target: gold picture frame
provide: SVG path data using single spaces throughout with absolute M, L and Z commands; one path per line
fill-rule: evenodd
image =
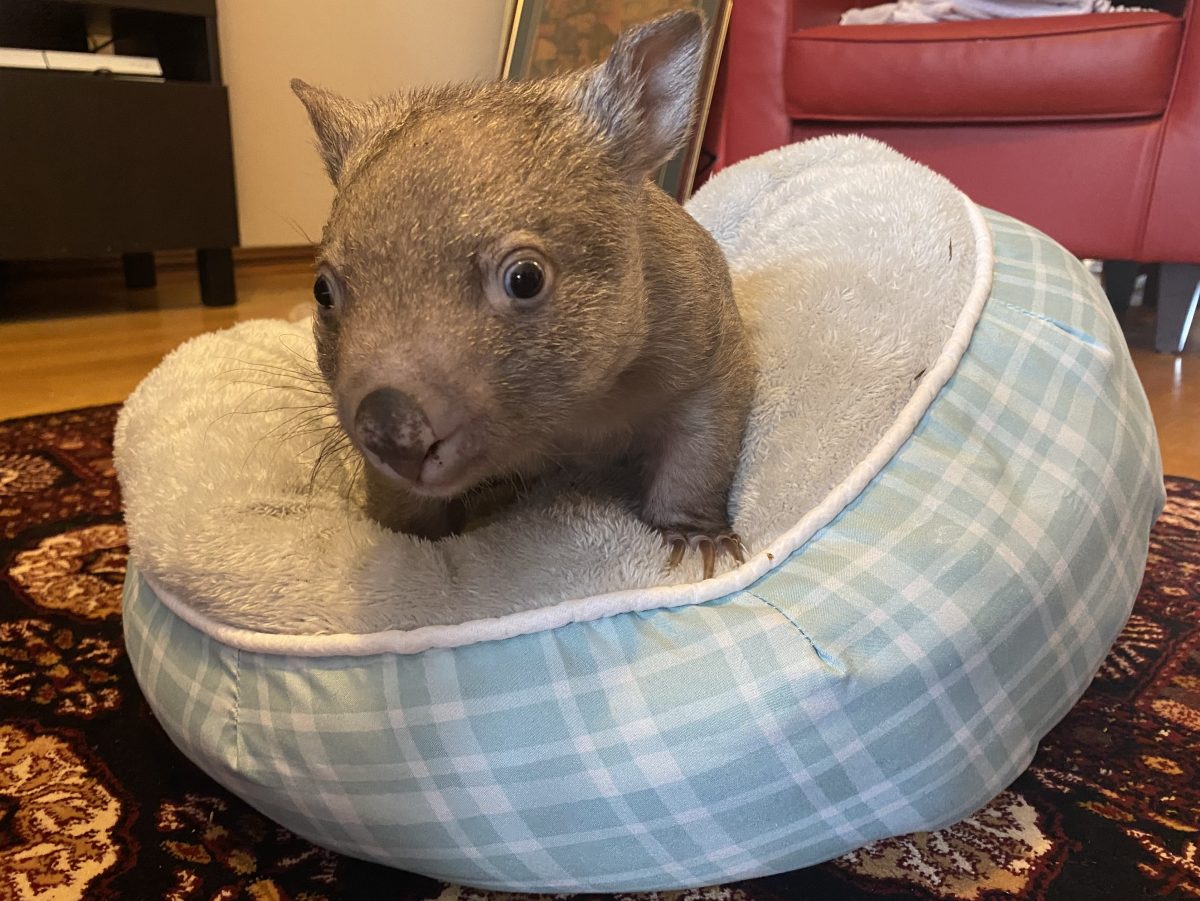
M 708 34 L 697 115 L 687 142 L 683 149 L 659 170 L 655 180 L 669 194 L 683 203 L 690 195 L 701 153 L 701 147 L 729 22 L 732 0 L 509 0 L 509 31 L 502 63 L 501 78 L 508 80 L 542 77 L 592 65 L 603 61 L 621 29 L 677 9 L 696 8 L 704 14 L 708 28 Z

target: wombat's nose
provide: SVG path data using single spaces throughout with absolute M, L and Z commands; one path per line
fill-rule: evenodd
M 398 475 L 411 481 L 418 481 L 428 451 L 436 443 L 436 436 L 423 411 L 410 396 L 394 388 L 380 388 L 370 392 L 360 401 L 355 416 L 355 428 L 362 447 Z

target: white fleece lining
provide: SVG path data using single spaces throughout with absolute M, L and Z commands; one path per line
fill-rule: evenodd
M 912 434 L 935 398 L 952 376 L 968 346 L 991 291 L 995 255 L 989 228 L 977 206 L 964 195 L 960 195 L 972 228 L 975 244 L 975 275 L 969 295 L 934 365 L 929 368 L 896 419 L 863 460 L 793 527 L 748 559 L 745 564 L 707 581 L 645 589 L 624 590 L 561 602 L 553 605 L 452 625 L 431 625 L 408 630 L 392 630 L 363 634 L 298 635 L 261 632 L 225 624 L 191 607 L 147 573 L 140 574 L 162 602 L 183 621 L 224 645 L 248 652 L 301 657 L 364 656 L 380 654 L 413 654 L 433 648 L 451 648 L 554 629 L 568 624 L 591 621 L 625 613 L 705 603 L 742 590 L 778 566 L 851 503 L 895 455 Z

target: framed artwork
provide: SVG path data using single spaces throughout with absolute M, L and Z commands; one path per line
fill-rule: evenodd
M 542 77 L 589 66 L 602 61 L 607 56 L 621 29 L 681 8 L 697 8 L 704 14 L 708 29 L 708 44 L 701 78 L 699 111 L 691 134 L 683 149 L 659 171 L 656 181 L 666 192 L 682 202 L 689 196 L 699 160 L 704 130 L 728 25 L 731 0 L 510 0 L 510 29 L 501 77 L 513 80 Z

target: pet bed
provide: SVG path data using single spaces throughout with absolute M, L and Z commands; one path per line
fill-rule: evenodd
M 938 176 L 867 139 L 827 138 L 774 151 L 721 172 L 689 204 L 726 250 L 738 299 L 762 354 L 762 374 L 731 505 L 750 559 L 701 582 L 696 561 L 666 573 L 661 543 L 603 488 L 563 472 L 534 484 L 513 509 L 462 536 L 431 544 L 380 529 L 362 514 L 355 460 L 322 447 L 329 421 L 312 369 L 307 325 L 257 321 L 193 340 L 172 354 L 133 394 L 118 423 L 116 460 L 127 505 L 131 560 L 123 608 L 129 656 L 148 700 L 171 739 L 213 778 L 285 826 L 326 847 L 450 881 L 518 891 L 620 891 L 692 886 L 752 877 L 817 863 L 884 836 L 941 827 L 976 811 L 1026 767 L 1039 740 L 1080 696 L 1128 615 L 1146 559 L 1148 531 L 1163 502 L 1159 457 L 1149 410 L 1114 317 L 1086 268 L 1042 234 L 1005 216 L 979 209 Z

